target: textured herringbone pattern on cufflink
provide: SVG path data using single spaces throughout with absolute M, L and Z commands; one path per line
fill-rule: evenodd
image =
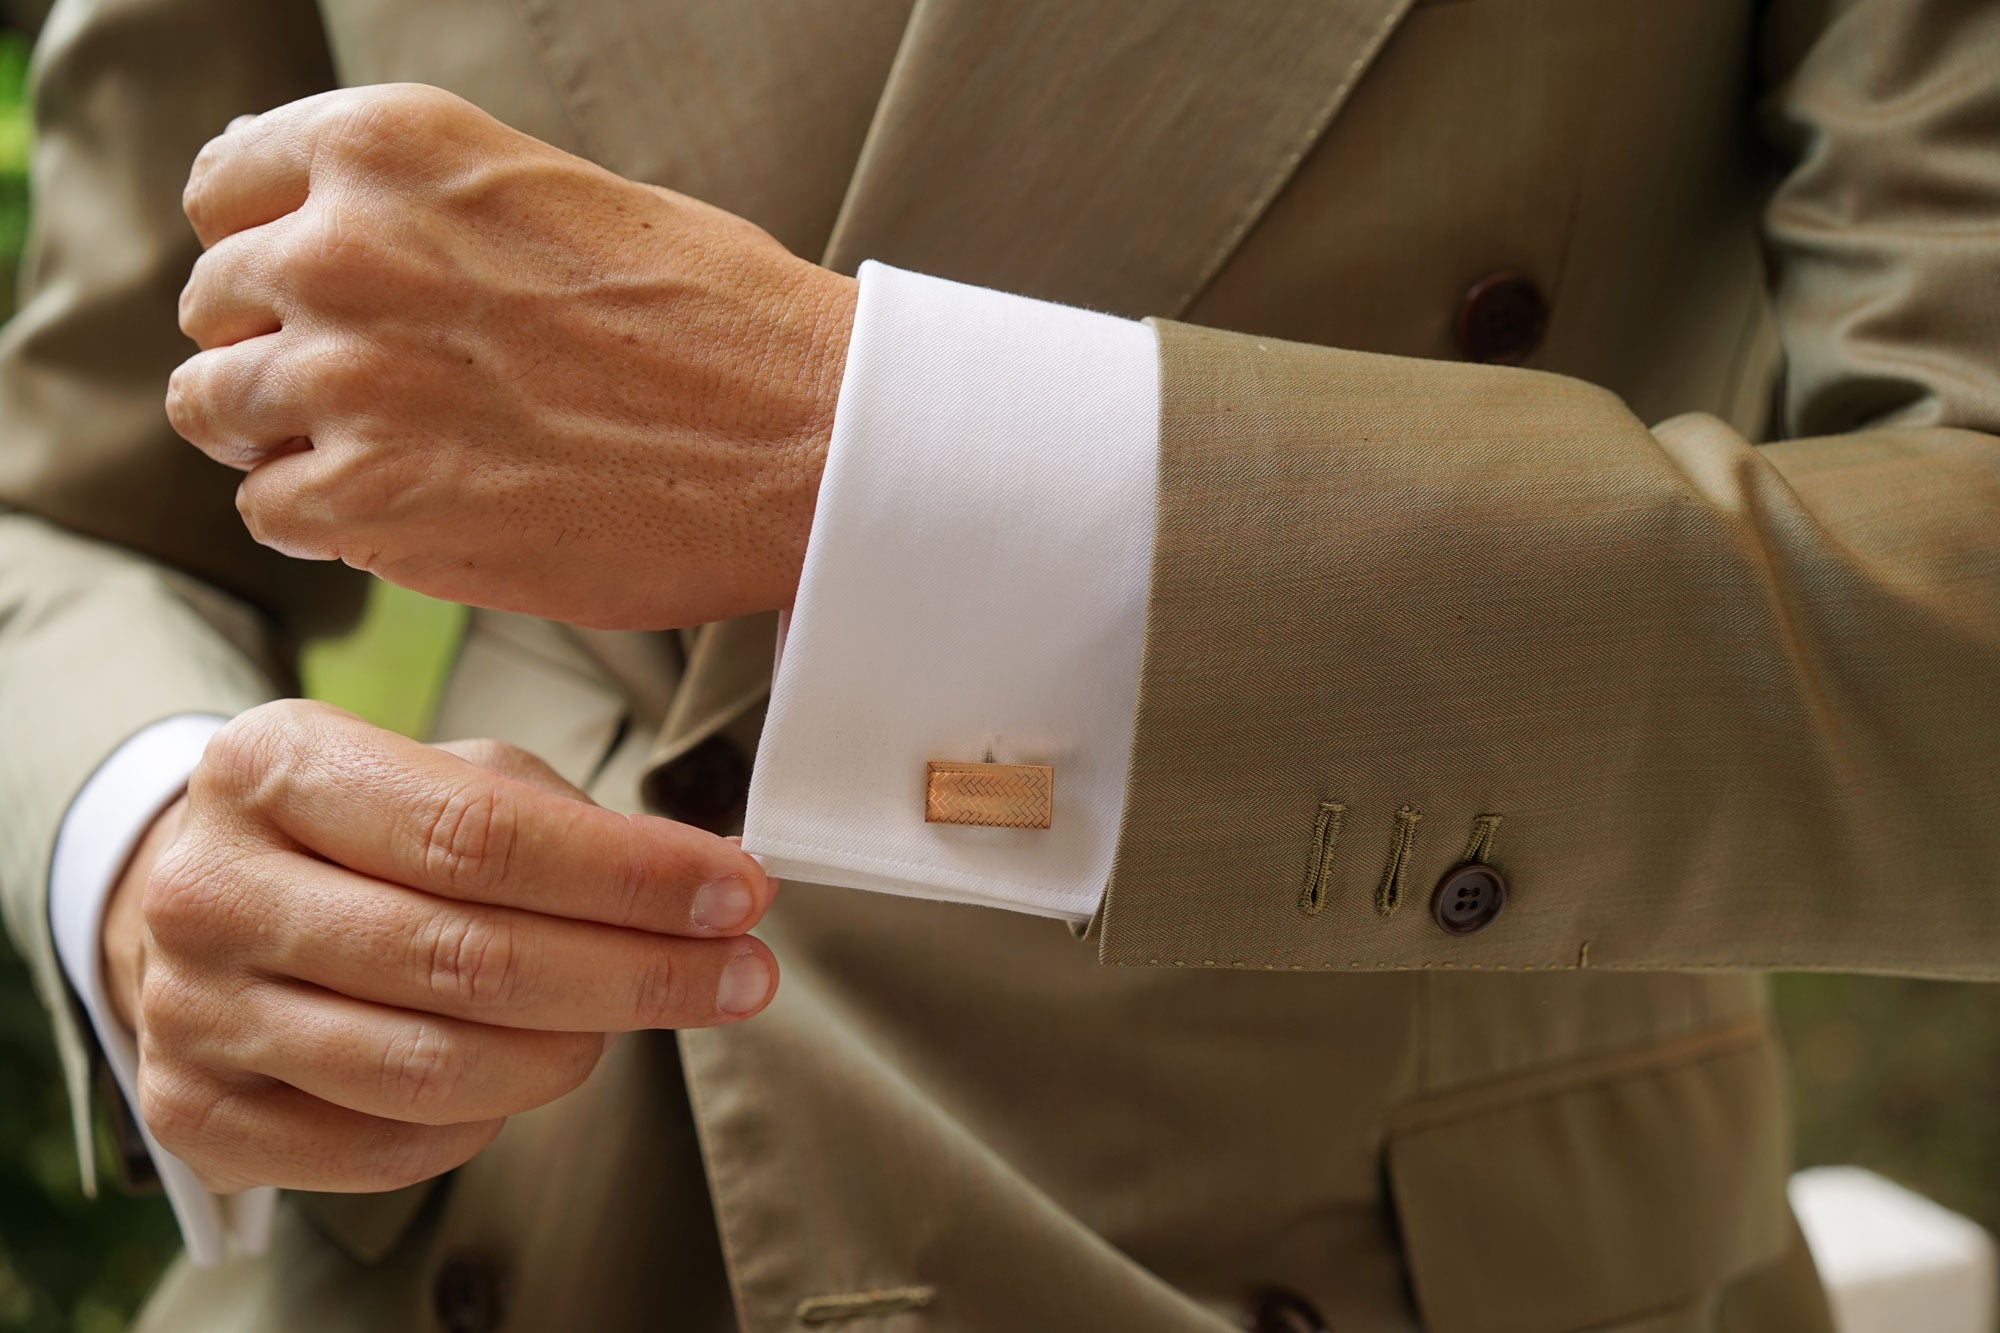
M 931 823 L 1026 829 L 1047 829 L 1052 824 L 1053 768 L 1048 766 L 940 761 L 927 763 L 925 821 Z

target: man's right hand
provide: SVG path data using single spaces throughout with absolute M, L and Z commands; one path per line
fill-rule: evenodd
M 594 805 L 531 755 L 493 742 L 431 748 L 324 705 L 288 700 L 249 711 L 216 733 L 180 802 L 157 821 L 113 893 L 103 937 L 111 1001 L 138 1037 L 140 1112 L 156 1137 L 217 1193 L 265 1184 L 312 1190 L 383 1191 L 425 1179 L 464 1162 L 494 1137 L 506 1117 L 550 1101 L 580 1084 L 614 1032 L 731 1023 L 763 1008 L 776 984 L 776 964 L 764 944 L 744 935 L 769 905 L 773 884 L 732 841 L 658 818 L 620 815 Z

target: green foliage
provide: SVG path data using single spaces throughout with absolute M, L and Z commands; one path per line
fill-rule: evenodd
M 178 1247 L 177 1229 L 163 1200 L 108 1196 L 93 1202 L 81 1194 L 62 1085 L 45 1018 L 20 963 L 0 949 L 0 1087 L 7 1091 L 0 1099 L 0 1329 L 21 1333 L 116 1333 Z
M 1793 975 L 1777 981 L 1778 1009 L 1791 1057 L 1800 1164 L 1856 1163 L 1889 1175 L 2000 1233 L 2000 986 L 1827 975 Z
M 0 1329 L 18 1333 L 117 1333 L 177 1246 L 177 1231 L 163 1200 L 86 1200 L 81 1193 L 63 1090 L 45 1019 L 23 968 L 0 941 L 0 1125 Z M 28 208 L 27 160 L 30 130 L 25 94 L 29 41 L 19 32 L 0 29 L 0 309 L 12 308 L 15 269 L 23 246 Z
M 424 735 L 463 626 L 465 609 L 378 581 L 372 587 L 364 620 L 347 637 L 306 645 L 301 662 L 302 685 L 309 696 L 333 702 L 385 728 L 414 736 Z
M 13 305 L 16 266 L 24 243 L 28 212 L 28 156 L 31 128 L 25 93 L 29 53 L 29 41 L 19 33 L 0 30 L 0 310 L 10 310 Z

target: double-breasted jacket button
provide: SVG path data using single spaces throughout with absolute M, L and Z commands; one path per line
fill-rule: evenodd
M 1328 1333 L 1327 1325 L 1318 1311 L 1300 1295 L 1291 1291 L 1273 1288 L 1260 1292 L 1251 1304 L 1244 1321 L 1244 1326 L 1248 1333 Z
M 1534 281 L 1516 272 L 1499 272 L 1481 279 L 1466 292 L 1458 313 L 1454 332 L 1461 352 L 1473 362 L 1508 363 L 1522 361 L 1540 345 L 1547 328 L 1550 307 Z
M 493 1262 L 480 1255 L 462 1254 L 448 1257 L 440 1264 L 432 1283 L 433 1312 L 443 1333 L 496 1333 L 504 1317 L 500 1276 Z
M 652 772 L 646 779 L 644 796 L 650 807 L 673 819 L 716 832 L 726 831 L 747 799 L 751 770 L 749 760 L 735 744 L 720 735 L 710 736 Z
M 1450 934 L 1463 936 L 1477 933 L 1492 924 L 1504 908 L 1508 892 L 1505 878 L 1493 867 L 1481 862 L 1469 862 L 1455 867 L 1440 880 L 1432 896 L 1431 911 L 1436 923 Z

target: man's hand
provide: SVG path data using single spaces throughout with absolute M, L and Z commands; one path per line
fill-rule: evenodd
M 731 841 L 657 818 L 621 816 L 593 805 L 533 757 L 493 742 L 446 751 L 405 740 L 324 705 L 291 700 L 249 711 L 218 732 L 193 776 L 184 802 L 159 820 L 121 881 L 107 914 L 104 947 L 111 1001 L 138 1036 L 140 1112 L 158 1139 L 218 1192 L 265 1184 L 317 1190 L 379 1191 L 418 1181 L 462 1163 L 493 1138 L 505 1117 L 550 1101 L 580 1084 L 616 1031 L 725 1024 L 763 1008 L 777 980 L 769 950 L 744 934 L 767 908 L 773 885 Z
M 752 224 L 683 196 L 630 181 L 508 128 L 460 98 L 425 86 L 393 85 L 323 94 L 235 124 L 199 153 L 184 200 L 205 250 L 181 299 L 181 326 L 202 349 L 172 376 L 166 410 L 177 431 L 218 460 L 247 471 L 237 502 L 253 536 L 288 555 L 342 561 L 435 596 L 605 628 L 670 628 L 790 605 L 796 591 L 854 312 L 854 281 L 797 258 Z

